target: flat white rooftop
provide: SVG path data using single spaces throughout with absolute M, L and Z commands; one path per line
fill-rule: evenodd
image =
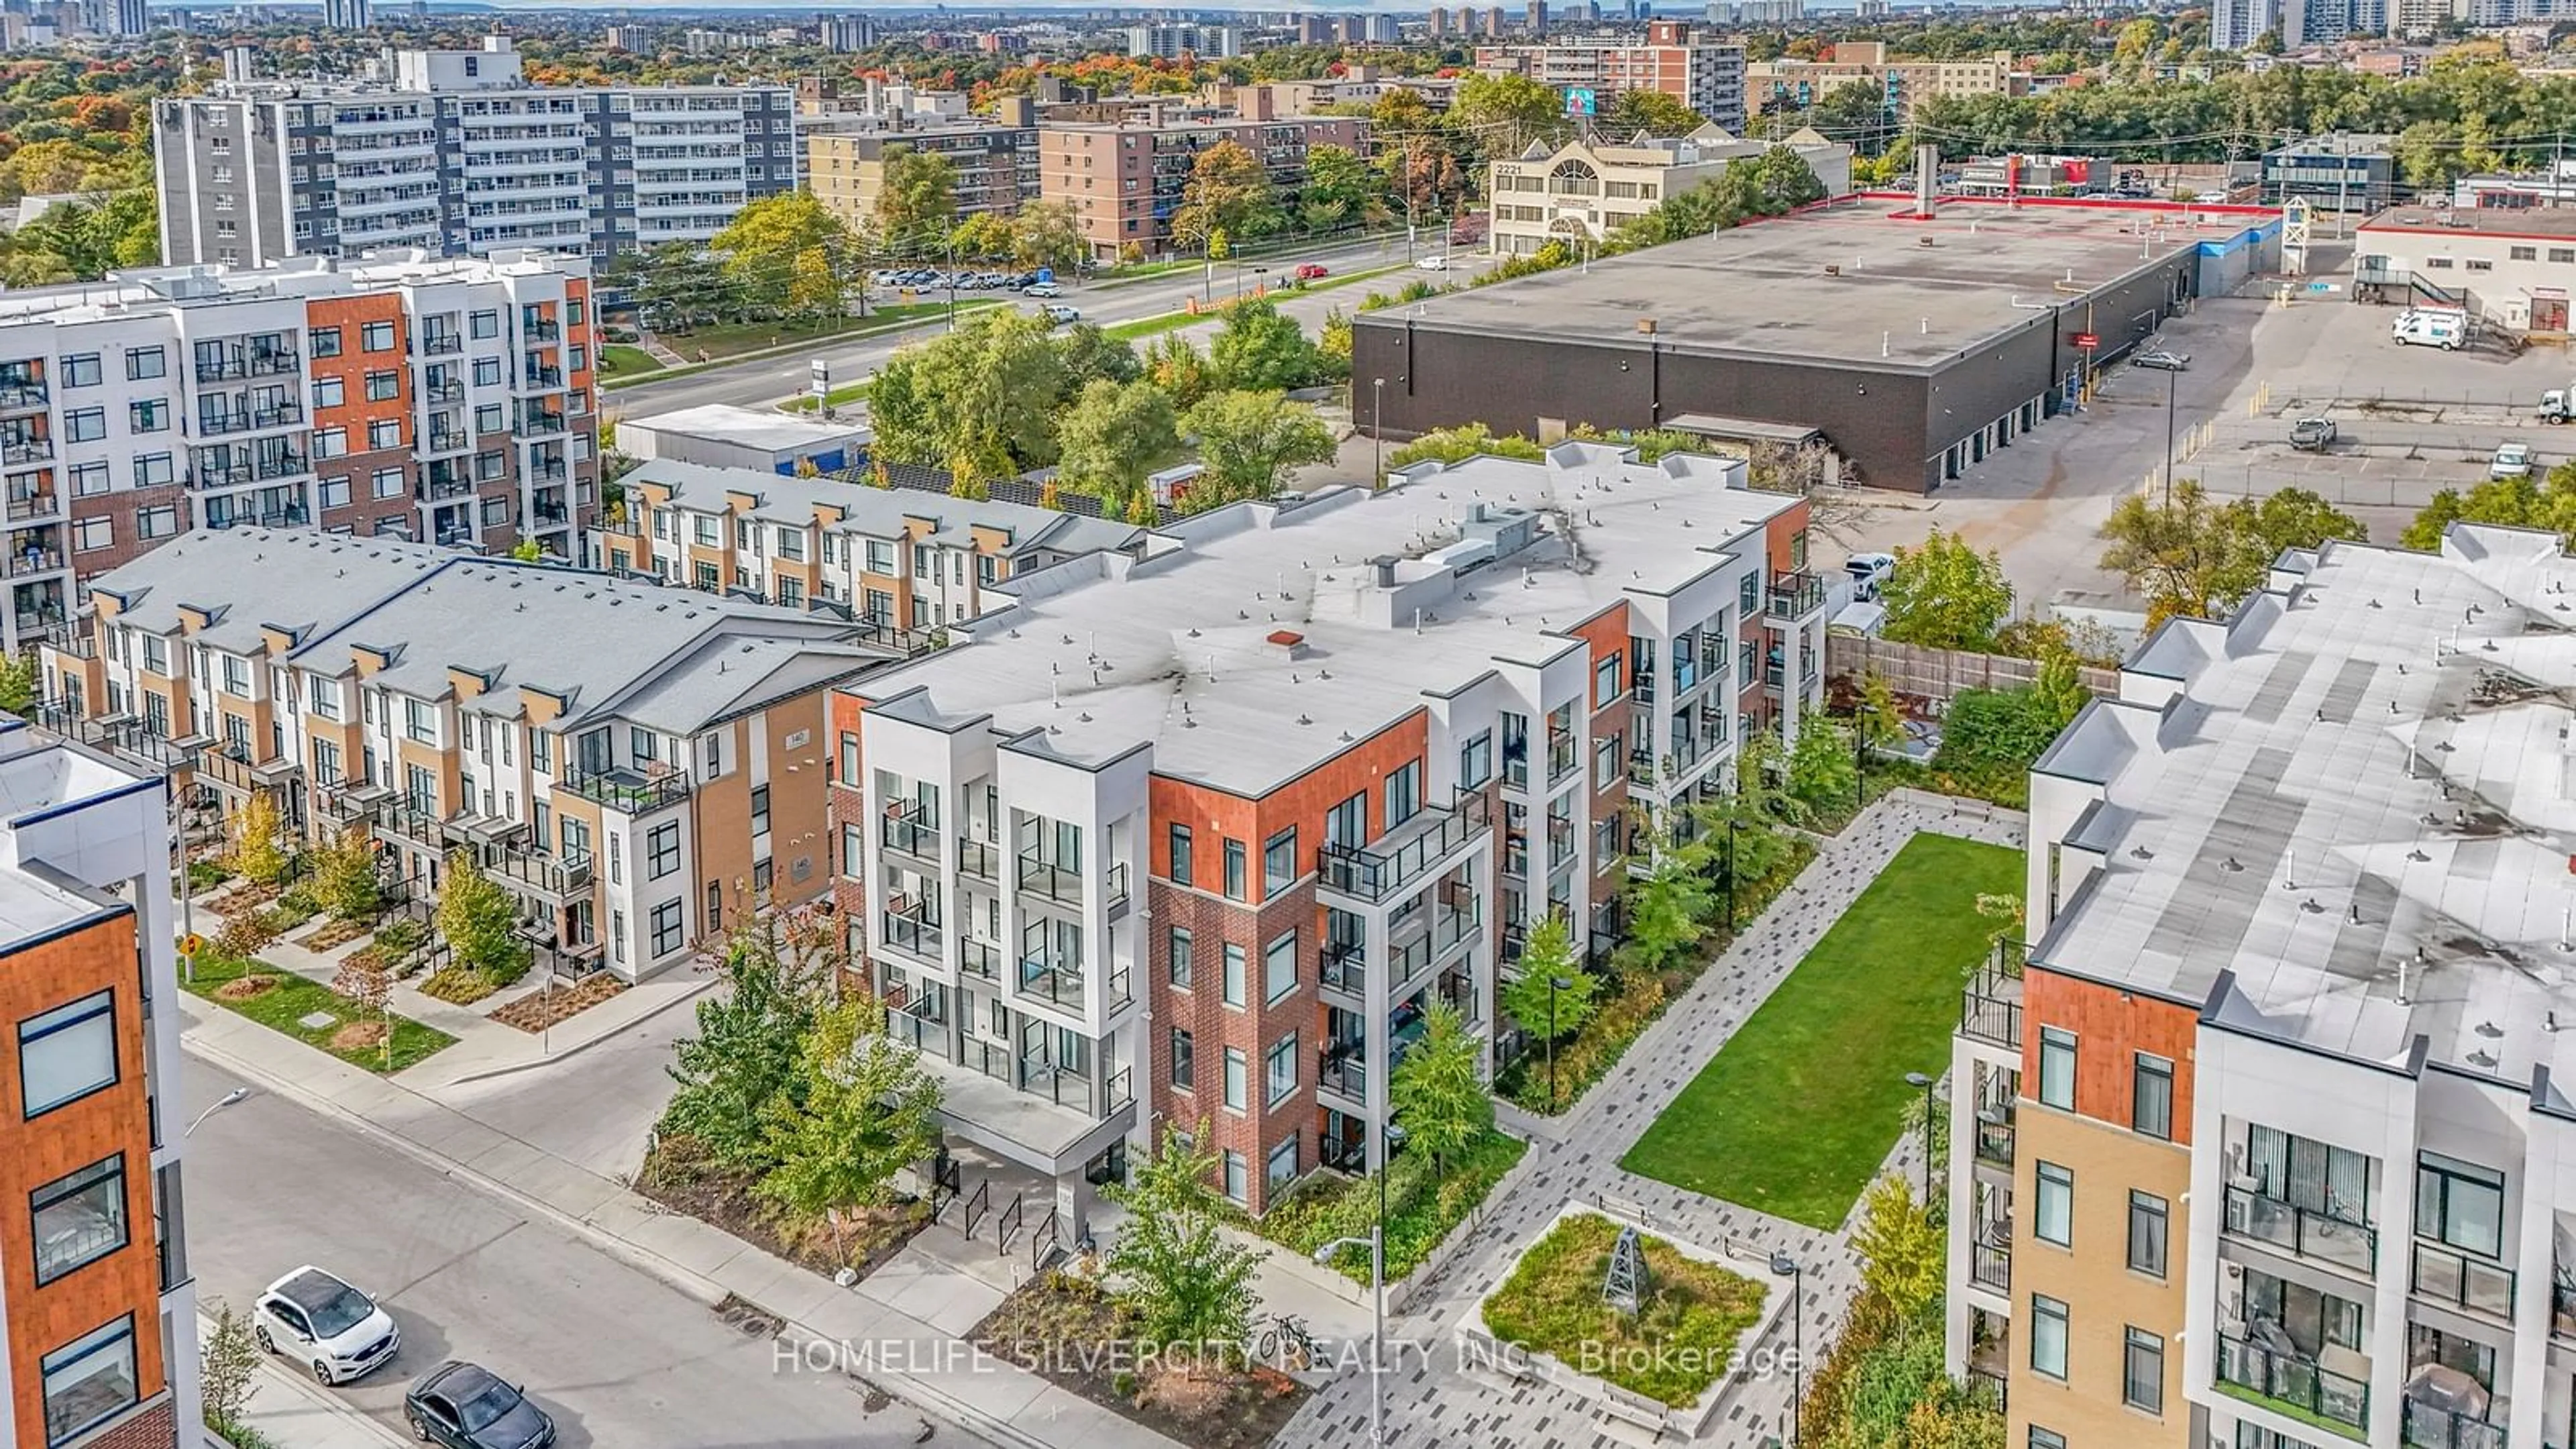
M 664 437 L 687 437 L 733 443 L 774 453 L 868 442 L 872 432 L 864 424 L 822 422 L 771 411 L 724 404 L 707 404 L 659 414 L 624 419 L 620 426 L 630 431 L 644 429 Z

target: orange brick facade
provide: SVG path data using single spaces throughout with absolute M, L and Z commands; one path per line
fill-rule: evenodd
M 2170 1140 L 2188 1146 L 2192 1119 L 2192 1062 L 2198 1014 L 2191 1009 L 2031 966 L 2024 975 L 2023 1079 L 2026 1093 L 2037 1094 L 2042 1027 L 2073 1033 L 2077 1044 L 2074 1109 L 2079 1115 L 2131 1128 L 2134 1060 L 2139 1052 L 2160 1057 L 2174 1064 Z

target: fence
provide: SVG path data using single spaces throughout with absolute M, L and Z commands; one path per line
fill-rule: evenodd
M 1883 639 L 1829 632 L 1826 641 L 1826 672 L 1829 677 L 1853 680 L 1874 673 L 1885 679 L 1897 694 L 1945 702 L 1966 689 L 2011 689 L 2034 683 L 2040 666 L 2034 659 L 1897 643 Z M 2095 694 L 2116 697 L 2119 687 L 2118 670 L 2080 665 L 2080 681 Z

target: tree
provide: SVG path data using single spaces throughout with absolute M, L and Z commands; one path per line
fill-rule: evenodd
M 733 318 L 745 314 L 734 289 L 714 256 L 687 242 L 673 242 L 654 249 L 637 271 L 634 291 L 640 320 L 652 330 L 684 331 L 702 323 Z
M 231 817 L 231 843 L 225 865 L 236 875 L 253 884 L 276 885 L 283 880 L 290 861 L 280 842 L 280 817 L 274 797 L 266 791 L 254 790 Z
M 1906 720 L 1892 684 L 1883 674 L 1871 669 L 1864 674 L 1854 714 L 1854 723 L 1867 747 L 1874 750 L 1890 750 L 1902 745 L 1906 737 Z
M 1886 610 L 1882 634 L 1891 641 L 1940 648 L 1984 651 L 1991 648 L 1996 630 L 2010 616 L 2013 594 L 1997 552 L 1978 553 L 1959 535 L 1934 527 L 1921 547 L 1896 549 L 1894 569 L 1882 587 L 1881 600 Z
M 2092 695 L 2082 682 L 2079 663 L 2070 651 L 2052 650 L 2041 658 L 2032 689 L 2041 707 L 2060 731 L 2073 720 Z
M 1124 511 L 1128 499 L 1142 489 L 1149 473 L 1179 448 L 1177 418 L 1170 399 L 1151 382 L 1139 380 L 1122 385 L 1104 378 L 1091 381 L 1059 422 L 1058 480 L 1073 490 L 1100 499 L 1104 506 Z
M 919 1062 L 919 1053 L 885 1036 L 885 1007 L 874 1000 L 854 999 L 819 1010 L 799 1041 L 794 1067 L 798 1089 L 773 1095 L 760 1109 L 764 1153 L 775 1164 L 755 1185 L 756 1194 L 793 1213 L 824 1218 L 832 1227 L 836 1249 L 842 1242 L 842 1213 L 850 1208 L 883 1206 L 890 1198 L 892 1177 L 902 1168 L 931 1158 L 940 1146 L 940 1087 Z
M 38 656 L 32 651 L 16 655 L 0 656 L 0 712 L 24 716 L 39 702 L 41 691 L 41 668 Z
M 1850 731 L 1820 711 L 1803 715 L 1788 759 L 1786 792 L 1809 812 L 1821 813 L 1855 801 L 1858 786 L 1857 765 Z
M 540 562 L 544 555 L 543 547 L 533 538 L 523 538 L 514 543 L 509 552 L 509 557 L 516 561 L 530 563 Z
M 1220 1162 L 1215 1149 L 1196 1145 L 1209 1140 L 1204 1120 L 1189 1136 L 1166 1127 L 1155 1150 L 1135 1166 L 1130 1184 L 1103 1190 L 1128 1213 L 1105 1263 L 1142 1338 L 1162 1348 L 1239 1344 L 1246 1338 L 1255 1301 L 1254 1278 L 1262 1253 L 1229 1240 L 1220 1230 L 1220 1211 L 1210 1181 Z
M 1448 117 L 1455 131 L 1486 136 L 1486 155 L 1514 157 L 1536 142 L 1553 146 L 1572 133 L 1560 91 L 1529 76 L 1513 74 L 1489 75 L 1480 73 L 1467 75 L 1459 82 Z
M 2213 503 L 2195 480 L 2176 484 L 2171 503 L 2151 502 L 2141 493 L 2123 497 L 2099 532 L 2109 542 L 2101 566 L 2120 575 L 2149 601 L 2149 627 L 2175 616 L 2220 617 L 2264 586 L 2271 563 L 2284 549 L 2317 547 L 2330 538 L 2358 539 L 2367 535 L 2359 523 L 2307 490 L 2286 490 L 2261 502 Z
M 2561 463 L 2537 483 L 2529 477 L 2481 482 L 2463 495 L 2454 489 L 2442 488 L 2408 526 L 2400 540 L 2405 547 L 2422 550 L 2437 550 L 2449 525 L 2454 521 L 2542 529 L 2560 533 L 2562 538 L 2576 536 L 2576 466 Z
M 1316 347 L 1296 321 L 1286 316 L 1266 297 L 1237 302 L 1227 309 L 1224 325 L 1210 345 L 1209 366 L 1223 388 L 1252 391 L 1284 390 L 1308 386 L 1321 372 L 1321 360 Z
M 1561 1040 L 1578 1032 L 1594 1013 L 1599 980 L 1581 967 L 1572 945 L 1570 930 L 1562 913 L 1553 911 L 1529 929 L 1518 965 L 1519 975 L 1499 988 L 1501 1008 L 1532 1037 Z M 1568 986 L 1550 992 L 1550 980 L 1563 980 Z
M 1308 231 L 1322 232 L 1369 224 L 1385 213 L 1383 181 L 1365 159 L 1351 149 L 1330 143 L 1319 143 L 1308 150 L 1306 181 L 1298 196 L 1299 217 Z
M 199 1368 L 201 1416 L 207 1427 L 230 1442 L 239 1443 L 246 1428 L 242 1417 L 257 1388 L 257 1372 L 266 1355 L 259 1349 L 250 1319 L 220 1300 L 215 1300 L 201 1348 Z
M 1603 120 L 1604 127 L 1611 136 L 1623 142 L 1641 133 L 1667 139 L 1687 136 L 1705 124 L 1705 118 L 1678 98 L 1659 90 L 1634 87 L 1620 92 Z
M 1230 391 L 1213 393 L 1191 408 L 1183 419 L 1184 431 L 1196 438 L 1207 472 L 1190 487 L 1186 511 L 1195 512 L 1247 499 L 1265 499 L 1276 493 L 1293 467 L 1331 461 L 1337 452 L 1333 438 L 1310 408 L 1288 403 L 1279 392 Z
M 1424 1032 L 1396 1065 L 1388 1083 L 1390 1105 L 1406 1127 L 1411 1143 L 1432 1153 L 1437 1177 L 1440 1165 L 1492 1129 L 1494 1105 L 1481 1072 L 1482 1046 L 1455 1009 L 1439 999 L 1429 1005 Z
M 1211 260 L 1222 258 L 1213 243 L 1218 235 L 1234 238 L 1258 235 L 1276 229 L 1279 218 L 1273 188 L 1262 160 L 1230 137 L 1199 152 L 1171 221 L 1171 235 L 1178 244 L 1206 247 Z
M 876 208 L 877 225 L 890 246 L 899 252 L 917 251 L 932 237 L 945 237 L 956 215 L 954 168 L 945 155 L 904 146 L 886 147 Z
M 1089 382 L 1103 379 L 1123 385 L 1142 376 L 1142 365 L 1132 345 L 1090 322 L 1077 322 L 1053 334 L 1052 342 L 1063 368 L 1061 401 L 1069 404 Z
M 354 827 L 342 830 L 314 848 L 314 895 L 321 908 L 341 921 L 372 921 L 384 907 L 377 871 L 374 844 L 365 828 Z
M 810 192 L 797 191 L 762 197 L 743 207 L 708 246 L 722 261 L 723 275 L 744 302 L 789 315 L 832 318 L 843 314 L 848 293 L 861 279 L 861 248 L 855 235 Z
M 384 1065 L 391 1070 L 393 1041 L 390 1001 L 393 982 L 392 962 L 375 950 L 360 950 L 343 957 L 331 983 L 331 989 L 348 1000 L 362 1012 L 377 1017 L 381 1032 Z
M 517 933 L 517 906 L 511 895 L 484 872 L 470 847 L 457 847 L 449 855 L 434 914 L 434 924 L 456 965 L 475 970 L 498 985 L 510 984 L 525 973 L 532 958 L 531 947 Z
M 1206 358 L 1184 337 L 1176 332 L 1166 332 L 1148 344 L 1142 359 L 1143 375 L 1169 396 L 1175 407 L 1186 410 L 1205 398 L 1214 387 L 1214 378 Z
M 880 368 L 870 394 L 875 454 L 890 462 L 947 468 L 962 481 L 984 482 L 1052 461 L 1055 455 L 1055 409 L 1065 393 L 1066 362 L 1050 336 L 1052 328 L 1043 316 L 997 307 L 973 313 L 953 332 L 901 349 Z
M 1068 271 L 1078 266 L 1089 250 L 1072 203 L 1062 201 L 1036 200 L 1022 203 L 1010 227 L 1012 257 L 1023 268 Z
M 660 1135 L 684 1135 L 700 1142 L 717 1162 L 736 1167 L 765 1166 L 769 1140 L 762 1129 L 762 1112 L 771 1101 L 784 1095 L 794 1101 L 802 1083 L 796 1071 L 799 1052 L 816 1014 L 817 993 L 800 980 L 770 934 L 745 927 L 733 933 L 720 968 L 725 986 L 695 1004 L 695 1033 L 678 1041 L 668 1072 L 678 1086 L 655 1132 Z
M 1880 1177 L 1865 1195 L 1861 1222 L 1854 1232 L 1852 1246 L 1860 1257 L 1863 1290 L 1882 1296 L 1902 1317 L 1911 1318 L 1941 1301 L 1945 1279 L 1945 1240 L 1942 1227 L 1912 1195 L 1902 1177 Z
M 1626 939 L 1620 948 L 1633 968 L 1660 972 L 1702 940 L 1715 913 L 1706 835 L 1698 832 L 1685 841 L 1673 826 L 1688 815 L 1667 811 L 1649 815 L 1644 874 L 1632 874 L 1623 891 L 1627 907 Z

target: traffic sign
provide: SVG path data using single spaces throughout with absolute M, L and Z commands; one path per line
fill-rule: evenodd
M 2099 338 L 2097 334 L 2090 332 L 2080 332 L 2072 335 L 2071 340 L 2072 344 L 2079 349 L 2088 351 L 2097 348 L 2099 344 Z
M 205 943 L 201 935 L 190 933 L 182 938 L 178 944 L 179 953 L 192 957 L 204 951 Z

